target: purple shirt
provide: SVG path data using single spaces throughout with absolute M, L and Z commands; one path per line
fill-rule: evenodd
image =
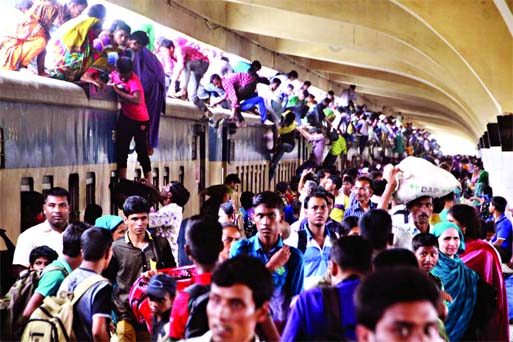
M 322 164 L 325 145 L 325 140 L 324 136 L 320 134 L 317 134 L 312 136 L 309 140 L 313 145 L 313 147 L 312 154 L 314 158 L 313 159 L 319 167 Z

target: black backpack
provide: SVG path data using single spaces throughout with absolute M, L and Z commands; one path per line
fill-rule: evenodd
M 321 287 L 321 291 L 323 300 L 323 315 L 325 319 L 327 328 L 323 335 L 324 336 L 318 336 L 314 338 L 314 341 L 346 341 L 350 340 L 345 336 L 344 328 L 341 324 L 341 312 L 338 289 L 335 287 Z
M 194 337 L 202 336 L 204 334 L 209 330 L 207 312 L 206 314 L 206 309 L 208 302 L 210 289 L 210 285 L 207 286 L 198 284 L 194 284 L 183 290 L 189 294 L 188 308 L 189 314 L 186 324 L 185 331 L 185 338 L 188 339 Z

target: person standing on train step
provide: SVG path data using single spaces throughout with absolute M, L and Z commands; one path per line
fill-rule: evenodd
M 153 152 L 153 149 L 157 148 L 158 144 L 158 139 L 160 119 L 160 115 L 165 113 L 166 102 L 165 72 L 157 57 L 149 50 L 146 47 L 149 43 L 148 35 L 142 31 L 135 31 L 130 35 L 129 42 L 129 46 L 134 54 L 133 63 L 133 71 L 139 78 L 142 84 L 144 91 L 144 96 L 149 117 L 149 144 L 148 148 L 150 156 Z
M 199 109 L 203 111 L 206 117 L 212 116 L 212 114 L 204 102 L 198 96 L 198 89 L 201 79 L 208 69 L 209 65 L 209 59 L 197 49 L 188 45 L 182 45 L 174 46 L 172 43 L 170 49 L 170 54 L 173 55 L 176 61 L 173 71 L 173 75 L 170 83 L 174 85 L 183 73 L 183 80 L 180 84 L 182 98 L 188 97 L 189 101 L 196 105 Z
M 19 235 L 16 246 L 13 258 L 13 266 L 16 276 L 24 269 L 29 268 L 29 257 L 30 253 L 34 248 L 42 245 L 46 245 L 55 250 L 58 254 L 62 256 L 63 245 L 62 240 L 62 234 L 68 224 L 71 209 L 70 200 L 70 195 L 68 191 L 60 187 L 56 187 L 49 190 L 46 194 L 43 206 L 43 210 L 46 220 L 42 223 L 28 229 Z
M 152 184 L 151 165 L 148 153 L 148 130 L 150 117 L 145 102 L 145 94 L 140 80 L 133 71 L 132 61 L 126 57 L 118 58 L 117 65 L 117 71 L 112 73 L 113 90 L 118 95 L 121 105 L 121 111 L 118 119 L 116 135 L 117 139 L 117 155 L 118 175 L 120 179 L 126 179 L 127 169 L 127 163 L 130 141 L 134 138 L 136 146 L 137 158 L 143 169 L 145 179 L 148 184 Z

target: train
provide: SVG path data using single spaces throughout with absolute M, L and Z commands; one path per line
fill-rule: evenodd
M 87 205 L 93 203 L 101 206 L 104 214 L 118 214 L 119 208 L 113 203 L 109 185 L 117 182 L 116 159 L 116 127 L 119 105 L 112 90 L 99 91 L 92 87 L 83 87 L 74 83 L 45 78 L 22 72 L 0 71 L 0 228 L 5 229 L 7 236 L 14 242 L 22 231 L 22 218 L 30 197 L 25 195 L 32 192 L 43 193 L 58 185 L 70 191 L 72 213 L 75 217 L 83 218 L 83 212 Z M 309 157 L 309 146 L 303 139 L 298 137 L 295 149 L 283 157 L 273 180 L 269 183 L 268 174 L 270 159 L 268 142 L 272 128 L 262 125 L 257 115 L 244 114 L 248 127 L 235 130 L 222 122 L 230 115 L 227 110 L 214 108 L 214 124 L 201 121 L 202 112 L 189 102 L 168 98 L 165 112 L 160 119 L 159 144 L 151 158 L 153 185 L 159 189 L 170 181 L 179 180 L 190 191 L 191 197 L 184 210 L 184 216 L 198 213 L 202 203 L 201 191 L 209 186 L 222 183 L 227 174 L 236 172 L 241 180 L 239 191 L 249 190 L 255 192 L 272 189 L 277 182 L 290 180 L 298 166 Z M 128 163 L 128 179 L 141 179 L 141 169 L 137 162 L 135 153 L 130 153 Z

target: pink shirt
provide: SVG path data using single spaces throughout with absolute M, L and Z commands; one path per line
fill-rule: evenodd
M 201 60 L 208 62 L 210 62 L 209 61 L 208 57 L 204 55 L 198 50 L 193 47 L 189 46 L 180 46 L 175 49 L 175 56 L 178 64 L 180 65 L 184 65 L 188 62 L 190 61 Z
M 138 91 L 140 94 L 140 103 L 136 104 L 120 101 L 123 114 L 130 119 L 142 122 L 149 121 L 149 116 L 145 102 L 144 91 L 140 80 L 133 71 L 130 78 L 127 82 L 123 82 L 119 77 L 119 73 L 115 70 L 111 75 L 113 82 L 117 85 L 123 85 L 127 93 L 131 95 Z
M 222 84 L 224 91 L 225 89 L 226 96 L 230 102 L 233 108 L 238 108 L 239 106 L 238 100 L 235 89 L 235 85 L 239 88 L 244 87 L 256 81 L 254 76 L 248 73 L 235 73 L 229 75 L 222 79 Z

